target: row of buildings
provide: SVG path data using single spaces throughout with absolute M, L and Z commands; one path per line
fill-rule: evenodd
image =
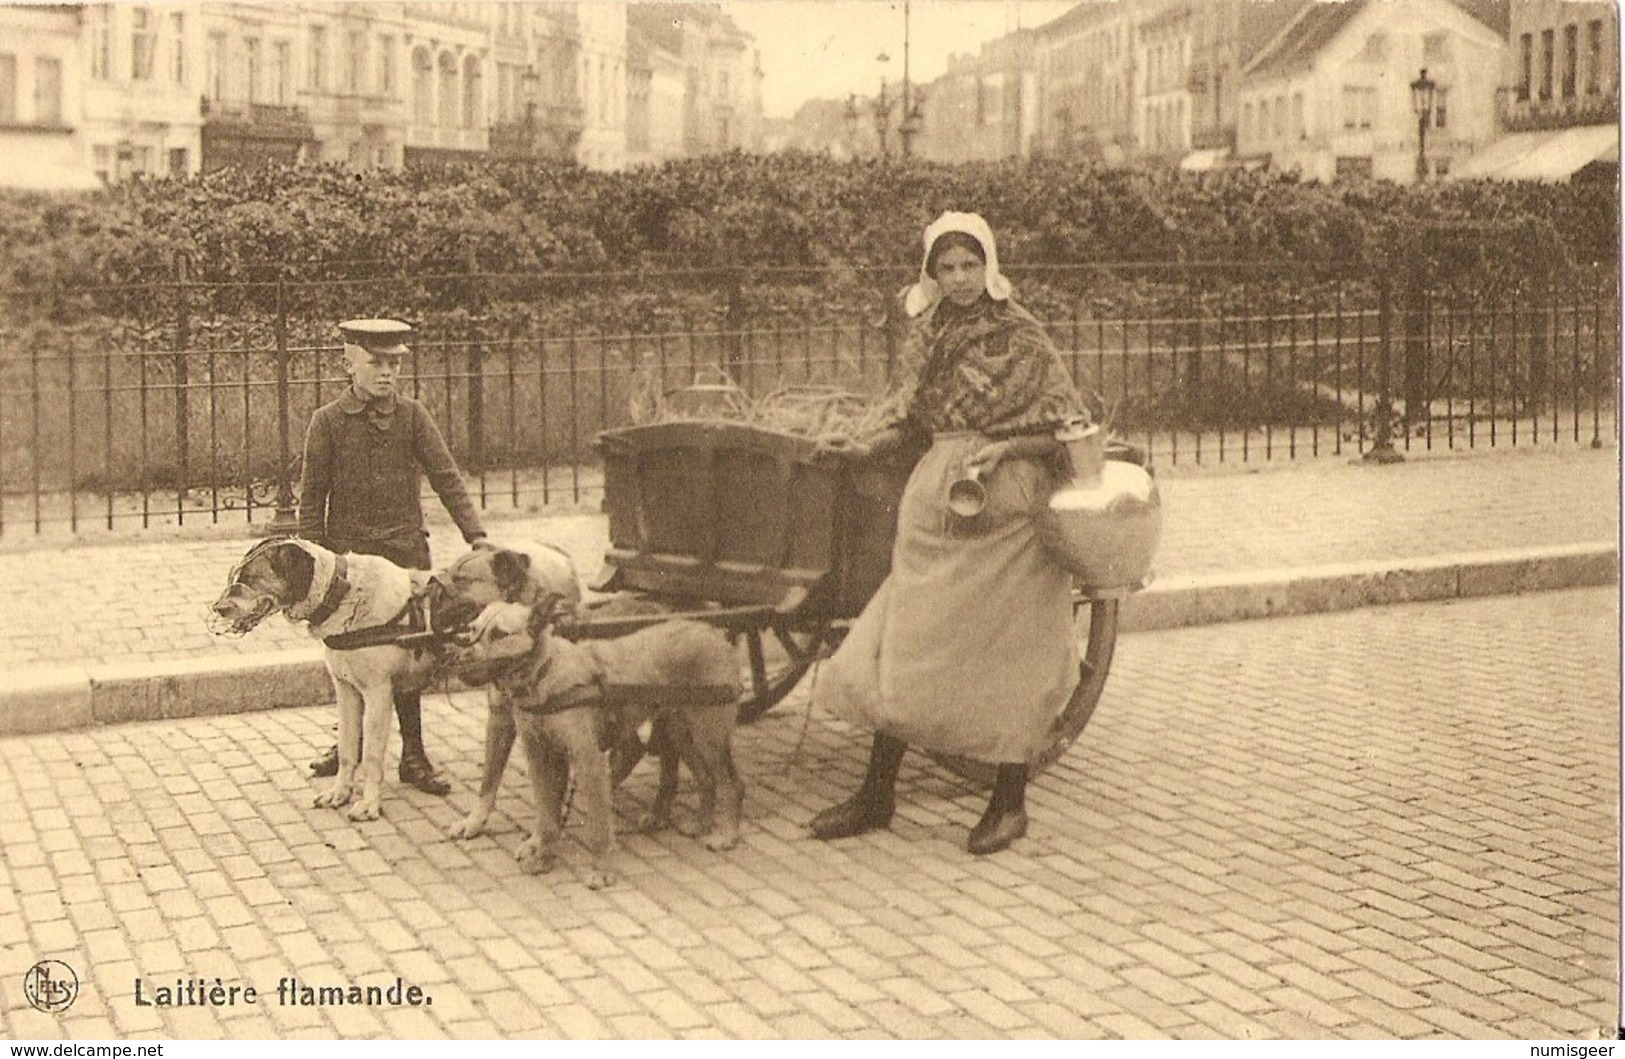
M 1400 181 L 1454 177 L 1564 179 L 1579 171 L 1607 176 L 1618 171 L 1619 17 L 1612 0 L 1085 0 L 1057 19 L 995 39 L 973 55 L 955 56 L 943 77 L 909 88 L 908 112 L 898 105 L 902 86 L 885 86 L 874 98 L 810 103 L 795 119 L 789 142 L 858 155 L 908 147 L 916 156 L 944 161 L 1044 155 L 1161 164 L 1195 170 L 1227 166 L 1274 167 L 1325 181 L 1357 174 Z
M 113 3 L 70 5 L 0 5 L 0 186 L 89 187 L 139 174 L 180 175 L 267 159 L 399 168 L 481 156 L 564 158 L 603 170 L 734 148 L 758 149 L 762 139 L 761 68 L 754 42 L 713 4 L 630 5 L 599 2 L 289 2 L 285 0 L 197 0 L 187 3 Z

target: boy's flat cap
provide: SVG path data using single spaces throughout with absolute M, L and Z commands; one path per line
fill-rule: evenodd
M 399 320 L 381 318 L 348 320 L 340 323 L 338 329 L 346 342 L 370 348 L 391 348 L 401 345 L 414 335 L 412 326 Z

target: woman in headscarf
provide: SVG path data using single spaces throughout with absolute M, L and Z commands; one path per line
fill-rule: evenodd
M 904 297 L 911 328 L 903 352 L 904 379 L 895 424 L 867 445 L 824 438 L 822 449 L 859 455 L 917 440 L 930 442 L 903 493 L 890 573 L 820 674 L 813 694 L 837 715 L 875 732 L 867 772 L 858 793 L 812 820 L 814 837 L 833 840 L 888 826 L 894 811 L 894 783 L 908 745 L 998 765 L 988 809 L 969 835 L 968 849 L 979 856 L 1004 849 L 1028 830 L 1024 796 L 1030 758 L 1043 748 L 1079 677 L 1070 575 L 1048 558 L 1036 536 L 1035 512 L 1055 484 L 1058 426 L 1087 415 L 1066 366 L 1038 320 L 1011 299 L 1011 286 L 1000 271 L 992 231 L 978 214 L 947 212 L 925 229 L 921 276 Z M 985 510 L 966 520 L 947 507 L 950 484 L 978 467 L 987 495 Z

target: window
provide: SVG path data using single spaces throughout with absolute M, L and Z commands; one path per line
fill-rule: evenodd
M 378 47 L 378 83 L 380 95 L 393 96 L 396 90 L 396 80 L 394 58 L 394 37 L 385 35 L 379 38 Z
M 279 40 L 272 43 L 270 55 L 269 96 L 270 103 L 277 105 L 287 105 L 290 99 L 291 61 L 291 43 L 286 40 Z
M 188 149 L 183 148 L 171 148 L 168 153 L 169 175 L 176 177 L 183 177 L 187 174 L 188 166 Z
M 457 89 L 458 74 L 456 60 L 449 52 L 441 53 L 439 61 L 439 72 L 438 97 L 439 109 L 437 125 L 447 128 L 456 127 L 459 107 L 459 95 Z
M 110 183 L 113 177 L 114 157 L 112 146 L 105 144 L 98 144 L 93 146 L 93 170 L 97 178 L 104 184 Z
M 314 26 L 309 29 L 309 87 L 316 92 L 325 91 L 327 87 L 327 44 L 326 27 Z
M 1560 87 L 1562 99 L 1572 99 L 1576 94 L 1578 54 L 1578 24 L 1568 24 L 1563 31 L 1563 48 Z
M 1240 133 L 1243 140 L 1250 138 L 1253 134 L 1254 118 L 1254 107 L 1252 101 L 1244 102 L 1242 110 Z
M 1293 95 L 1291 105 L 1292 132 L 1300 140 L 1307 139 L 1307 129 L 1305 119 L 1304 95 L 1300 92 Z
M 137 7 L 132 10 L 131 53 L 131 77 L 135 80 L 151 80 L 154 75 L 154 62 L 156 47 L 156 28 L 152 12 L 146 7 Z
M 90 8 L 91 29 L 90 34 L 90 68 L 92 77 L 99 80 L 111 79 L 112 13 L 111 6 L 106 3 Z
M 1440 130 L 1447 128 L 1448 106 L 1448 89 L 1440 87 L 1435 90 L 1435 105 L 1433 113 L 1433 127 Z
M 363 92 L 366 86 L 365 74 L 367 54 L 366 34 L 361 30 L 351 30 L 347 35 L 347 59 L 345 85 L 345 90 L 353 94 Z
M 1516 99 L 1521 102 L 1529 100 L 1532 80 L 1533 60 L 1533 39 L 1532 34 L 1526 33 L 1520 36 L 1519 45 L 1519 73 L 1516 88 Z
M 1368 156 L 1364 157 L 1354 156 L 1340 156 L 1335 159 L 1335 178 L 1339 180 L 1348 179 L 1367 179 L 1371 178 L 1373 171 L 1372 159 Z
M 227 36 L 221 32 L 211 32 L 209 36 L 208 50 L 206 56 L 206 68 L 207 90 L 210 98 L 219 101 L 226 99 L 225 82 L 227 66 Z
M 1424 48 L 1423 53 L 1425 61 L 1437 63 L 1449 62 L 1450 56 L 1450 39 L 1448 33 L 1440 31 L 1425 34 L 1423 40 Z
M 0 123 L 15 124 L 18 120 L 17 95 L 17 60 L 14 53 L 0 53 Z
M 1541 32 L 1540 80 L 1539 97 L 1542 101 L 1552 99 L 1554 74 L 1554 31 L 1549 29 Z
M 1587 45 L 1589 56 L 1587 66 L 1586 95 L 1598 95 L 1601 89 L 1603 54 L 1603 24 L 1601 20 L 1593 20 L 1588 23 L 1587 31 Z
M 1380 62 L 1386 59 L 1388 51 L 1388 39 L 1386 33 L 1378 31 L 1371 34 L 1367 37 L 1362 53 L 1362 58 L 1368 61 Z
M 483 115 L 481 111 L 481 104 L 483 97 L 483 79 L 479 63 L 476 57 L 468 56 L 464 63 L 462 110 L 462 125 L 466 128 L 476 128 L 483 124 Z
M 44 124 L 61 125 L 63 120 L 62 103 L 62 87 L 63 83 L 62 64 L 59 59 L 42 57 L 35 60 L 34 121 Z
M 413 52 L 413 115 L 414 123 L 421 126 L 433 125 L 433 72 L 432 61 L 427 50 L 420 48 Z
M 185 84 L 187 77 L 185 15 L 181 13 L 173 13 L 169 15 L 168 69 L 170 81 L 174 84 Z
M 1283 138 L 1286 133 L 1286 100 L 1284 96 L 1277 96 L 1274 102 L 1274 108 L 1272 132 L 1275 138 Z
M 244 97 L 248 103 L 253 104 L 260 102 L 262 56 L 261 41 L 257 38 L 246 38 L 244 42 L 244 67 L 245 89 Z

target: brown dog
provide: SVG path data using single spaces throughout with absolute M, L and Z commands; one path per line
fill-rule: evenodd
M 479 549 L 464 556 L 436 575 L 407 570 L 376 556 L 337 554 L 300 538 L 278 537 L 255 544 L 231 572 L 226 591 L 211 607 L 211 627 L 218 632 L 242 636 L 272 614 L 283 613 L 290 621 L 305 622 L 312 636 L 323 639 L 400 622 L 417 599 L 437 629 L 468 623 L 496 594 L 479 586 L 497 581 L 488 571 L 496 551 Z M 383 770 L 392 726 L 394 689 L 423 689 L 434 678 L 445 655 L 433 643 L 408 648 L 381 642 L 372 646 L 329 648 L 323 653 L 339 706 L 339 770 L 331 786 L 315 798 L 315 805 L 337 808 L 349 804 L 359 785 L 360 797 L 347 812 L 352 820 L 372 820 L 380 815 Z M 516 597 L 579 599 L 579 583 L 569 557 L 548 545 L 532 544 L 506 551 L 510 573 L 500 590 Z M 479 600 L 459 605 L 448 585 Z
M 244 634 L 272 614 L 282 612 L 289 620 L 306 622 L 311 636 L 323 639 L 358 630 L 388 625 L 403 616 L 426 575 L 404 569 L 378 556 L 337 554 L 299 538 L 273 538 L 253 546 L 233 571 L 226 591 L 211 607 L 213 622 L 220 631 Z M 316 806 L 338 808 L 348 805 L 359 788 L 360 797 L 347 810 L 352 821 L 379 818 L 385 758 L 392 727 L 394 690 L 426 687 L 439 661 L 434 651 L 424 648 L 409 649 L 386 643 L 350 649 L 327 649 L 323 656 L 334 686 L 339 712 L 339 770 L 332 784 L 314 799 Z
M 454 665 L 465 683 L 493 685 L 492 709 L 508 708 L 526 751 L 534 791 L 535 829 L 515 853 L 530 871 L 546 871 L 554 866 L 565 793 L 572 769 L 581 797 L 593 867 L 587 884 L 594 889 L 611 881 L 610 857 L 615 846 L 610 771 L 603 751 L 660 711 L 677 753 L 662 759 L 661 784 L 645 826 L 668 825 L 677 785 L 678 758 L 688 763 L 699 784 L 699 806 L 691 823 L 680 831 L 700 838 L 710 850 L 730 849 L 738 840 L 744 790 L 732 757 L 731 739 L 739 687 L 737 659 L 721 630 L 690 620 L 669 620 L 613 640 L 576 644 L 551 634 L 553 610 L 545 605 L 498 604 L 488 607 L 474 624 L 472 641 L 458 653 Z M 482 832 L 493 806 L 506 758 L 489 758 L 478 807 L 448 831 L 454 837 L 469 838 Z

